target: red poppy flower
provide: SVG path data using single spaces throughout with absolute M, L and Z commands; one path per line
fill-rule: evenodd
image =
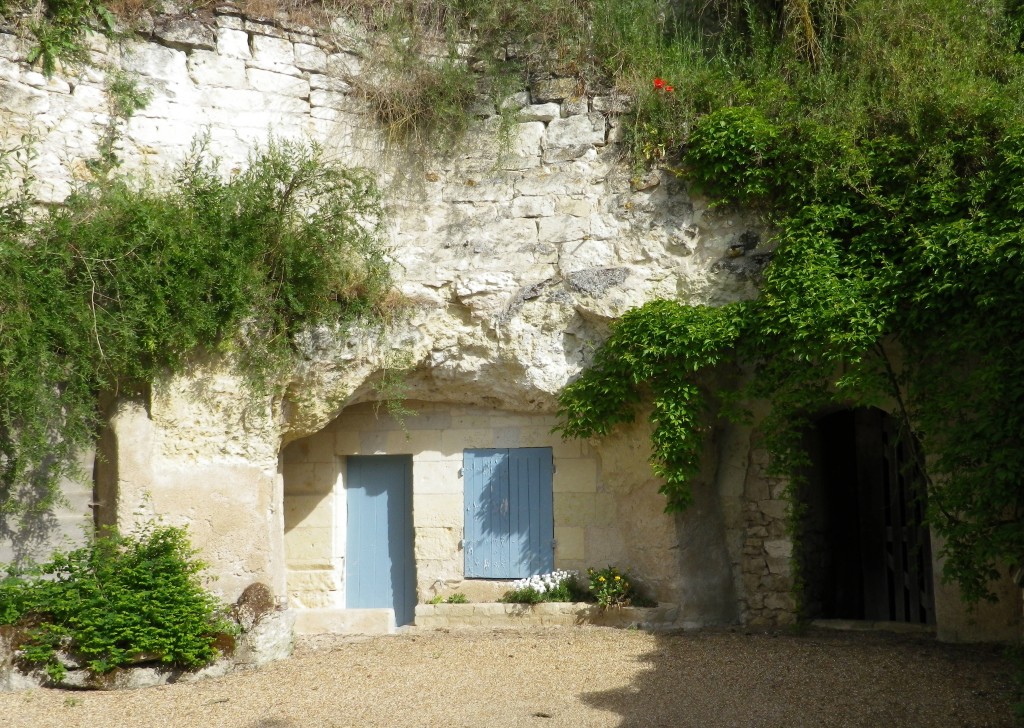
M 653 82 L 655 89 L 660 90 L 665 87 L 665 83 L 663 79 L 659 78 L 655 78 Z
M 670 85 L 666 85 L 664 89 L 666 93 L 670 93 L 674 91 L 674 87 Z

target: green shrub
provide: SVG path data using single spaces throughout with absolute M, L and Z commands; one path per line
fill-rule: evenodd
M 82 61 L 87 54 L 82 42 L 86 30 L 92 24 L 108 35 L 114 31 L 116 20 L 105 5 L 97 0 L 43 0 L 44 13 L 43 20 L 30 24 L 30 29 L 38 44 L 28 53 L 28 63 L 35 63 L 38 59 L 44 73 L 49 76 L 55 72 L 57 61 Z
M 220 175 L 217 162 L 200 147 L 179 167 L 170 186 L 121 177 L 81 188 L 59 208 L 31 215 L 30 190 L 18 187 L 17 158 L 0 156 L 0 197 L 12 200 L 0 207 L 0 449 L 0 518 L 11 512 L 44 511 L 53 500 L 57 480 L 74 467 L 75 449 L 92 445 L 98 417 L 97 399 L 102 393 L 143 394 L 156 378 L 182 371 L 196 353 L 215 353 L 236 364 L 258 392 L 299 355 L 297 338 L 314 325 L 336 326 L 379 314 L 391 281 L 380 234 L 381 199 L 370 174 L 333 164 L 317 146 L 274 141 L 228 179 Z
M 699 119 L 690 133 L 684 159 L 690 166 L 692 176 L 707 193 L 740 203 L 760 202 L 769 195 L 776 172 L 774 165 L 776 129 L 758 108 L 745 106 L 722 108 Z
M 447 597 L 444 601 L 448 604 L 468 604 L 469 600 L 466 594 L 462 593 L 453 593 Z
M 0 583 L 0 624 L 15 624 L 21 637 L 18 646 L 25 661 L 42 665 L 53 680 L 60 680 L 66 671 L 56 653 L 63 650 L 80 659 L 95 673 L 104 673 L 139 658 L 155 659 L 166 664 L 189 668 L 203 665 L 218 657 L 214 644 L 217 634 L 236 630 L 218 600 L 203 589 L 199 577 L 204 565 L 195 559 L 184 528 L 151 525 L 129 537 L 109 530 L 82 549 L 55 553 L 51 560 L 26 572 L 7 575 Z
M 546 601 L 544 594 L 533 587 L 526 586 L 508 590 L 501 598 L 500 601 L 505 603 L 524 604 L 537 604 Z
M 425 58 L 421 49 L 416 45 L 403 42 L 377 50 L 370 65 L 362 73 L 349 79 L 358 96 L 366 102 L 386 132 L 390 144 L 409 146 L 418 150 L 426 148 L 449 148 L 464 132 L 471 118 L 466 110 L 477 97 L 476 75 L 456 57 L 433 59 Z

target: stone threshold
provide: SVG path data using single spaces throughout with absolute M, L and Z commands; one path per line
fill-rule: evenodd
M 810 624 L 815 627 L 839 631 L 867 631 L 886 632 L 902 634 L 929 635 L 935 635 L 936 631 L 935 625 L 909 623 L 890 621 L 874 621 L 843 619 L 815 619 Z
M 591 603 L 581 602 L 548 602 L 534 605 L 497 603 L 443 604 L 420 604 L 415 607 L 415 627 L 426 628 L 562 626 L 590 625 L 651 630 L 674 628 L 679 606 L 672 603 L 660 603 L 655 607 L 625 607 L 603 610 Z

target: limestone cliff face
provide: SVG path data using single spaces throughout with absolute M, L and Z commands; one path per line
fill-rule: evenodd
M 148 39 L 115 44 L 97 35 L 91 39 L 91 63 L 47 79 L 24 63 L 29 42 L 10 34 L 0 34 L 0 112 L 8 146 L 27 133 L 35 140 L 37 189 L 41 202 L 60 202 L 83 175 L 110 118 L 105 82 L 114 69 L 123 69 L 153 94 L 151 102 L 123 126 L 117 152 L 126 172 L 165 176 L 200 137 L 227 171 L 244 164 L 249 151 L 273 137 L 314 139 L 341 163 L 371 167 L 387 188 L 392 217 L 391 244 L 398 287 L 414 303 L 414 312 L 375 340 L 337 342 L 332 335 L 310 337 L 310 365 L 296 380 L 307 394 L 312 382 L 319 395 L 296 397 L 285 428 L 292 438 L 320 428 L 385 358 L 417 366 L 411 395 L 424 400 L 483 401 L 511 409 L 550 410 L 557 392 L 582 366 L 610 320 L 654 297 L 671 297 L 698 303 L 718 303 L 754 294 L 751 277 L 765 260 L 756 255 L 757 225 L 737 214 L 712 213 L 669 175 L 656 173 L 634 182 L 615 142 L 622 134 L 617 114 L 626 103 L 608 92 L 577 96 L 575 85 L 543 79 L 508 100 L 520 109 L 510 151 L 499 156 L 494 106 L 481 102 L 477 122 L 451 157 L 409 160 L 400 150 L 386 149 L 369 113 L 349 91 L 369 41 L 343 29 L 316 35 L 309 29 L 249 20 L 234 14 L 218 14 L 206 22 L 185 18 L 158 18 Z
M 279 395 L 254 401 L 224 363 L 197 361 L 188 375 L 156 382 L 148 400 L 114 402 L 94 456 L 82 453 L 93 482 L 67 483 L 70 510 L 21 530 L 0 519 L 0 559 L 44 554 L 94 521 L 126 527 L 153 517 L 186 525 L 217 580 L 210 586 L 232 601 L 255 580 L 270 584 L 275 596 L 307 611 L 345 605 L 345 459 L 355 455 L 402 454 L 413 462 L 414 555 L 419 600 L 457 588 L 481 594 L 499 587 L 465 579 L 461 561 L 463 449 L 550 447 L 553 452 L 555 564 L 567 568 L 613 564 L 633 570 L 660 599 L 677 603 L 680 625 L 733 621 L 773 625 L 793 619 L 794 608 L 785 482 L 768 477 L 768 456 L 749 427 L 721 427 L 710 434 L 692 509 L 667 516 L 648 462 L 651 425 L 642 419 L 597 442 L 563 442 L 551 434 L 558 393 L 587 364 L 614 319 L 630 308 L 659 297 L 715 305 L 756 295 L 756 281 L 768 259 L 759 222 L 740 210 L 713 210 L 673 175 L 659 170 L 635 180 L 621 155 L 622 117 L 630 102 L 604 89 L 579 89 L 575 80 L 540 77 L 502 103 L 517 112 L 511 144 L 499 155 L 499 121 L 492 102 L 480 98 L 468 135 L 448 154 L 418 154 L 388 146 L 369 109 L 351 91 L 374 42 L 341 23 L 326 32 L 244 17 L 227 7 L 204 19 L 157 17 L 138 40 L 117 43 L 92 36 L 88 63 L 47 78 L 25 62 L 30 42 L 0 27 L 0 141 L 6 150 L 30 139 L 38 202 L 58 205 L 82 178 L 112 122 L 106 88 L 113 73 L 125 72 L 153 94 L 150 104 L 118 127 L 117 153 L 124 172 L 164 177 L 201 138 L 228 175 L 270 138 L 312 140 L 343 164 L 370 168 L 381 182 L 390 214 L 387 234 L 396 285 L 409 305 L 384 327 L 309 331 L 302 342 L 303 356 Z M 935 586 L 941 634 L 950 639 L 1019 633 L 1019 599 L 1008 598 L 971 633 L 953 593 Z M 405 396 L 417 414 L 406 429 L 373 411 L 383 371 L 407 368 Z
M 409 367 L 407 397 L 420 401 L 551 416 L 558 393 L 585 365 L 613 319 L 643 302 L 665 296 L 695 303 L 721 303 L 755 295 L 756 278 L 767 259 L 758 248 L 759 224 L 736 211 L 713 211 L 669 173 L 656 172 L 636 181 L 622 158 L 620 113 L 629 102 L 605 91 L 579 93 L 575 84 L 542 78 L 507 100 L 519 110 L 510 150 L 498 154 L 496 110 L 484 101 L 465 140 L 450 155 L 413 159 L 387 146 L 369 111 L 349 92 L 369 41 L 343 28 L 323 33 L 219 12 L 208 20 L 158 19 L 146 39 L 114 43 L 95 35 L 91 40 L 90 63 L 47 79 L 26 63 L 27 40 L 0 32 L 0 121 L 9 147 L 25 134 L 33 138 L 39 201 L 58 204 L 84 174 L 110 119 L 105 82 L 114 69 L 123 69 L 153 94 L 151 102 L 122 126 L 117 151 L 126 172 L 165 176 L 201 137 L 228 174 L 270 137 L 314 140 L 341 163 L 372 168 L 385 188 L 390 215 L 389 240 L 396 284 L 411 306 L 385 327 L 371 331 L 312 331 L 304 342 L 306 359 L 293 373 L 283 398 L 247 404 L 238 381 L 221 367 L 199 363 L 189 376 L 155 384 L 151 401 L 119 404 L 101 448 L 117 455 L 96 470 L 101 511 L 123 526 L 161 513 L 171 522 L 187 522 L 221 580 L 214 586 L 231 598 L 254 580 L 268 581 L 280 595 L 285 589 L 282 447 L 324 429 L 349 405 L 377 398 L 373 385 L 384 368 Z M 649 570 L 668 598 L 685 594 L 673 552 L 680 523 L 660 513 L 642 428 L 608 445 L 604 465 L 616 493 L 645 492 L 643 509 L 634 497 L 621 498 L 622 526 L 608 537 Z M 729 568 L 740 552 L 724 543 L 722 518 L 738 520 L 740 507 L 708 503 L 713 525 L 688 528 L 687 537 L 696 550 L 710 547 L 724 567 L 717 590 L 732 590 Z

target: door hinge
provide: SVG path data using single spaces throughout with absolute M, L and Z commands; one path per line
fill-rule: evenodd
M 553 550 L 557 548 L 557 539 L 552 539 L 551 544 L 551 546 Z
M 460 467 L 458 470 L 458 477 L 460 478 L 464 477 L 464 468 Z

